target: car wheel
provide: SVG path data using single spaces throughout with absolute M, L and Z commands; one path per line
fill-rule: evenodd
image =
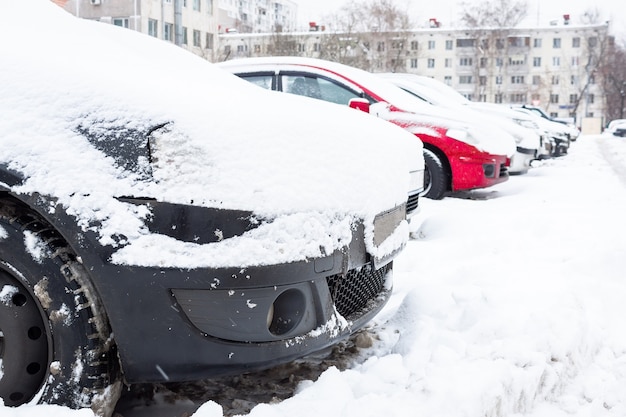
M 432 199 L 441 199 L 447 190 L 448 176 L 445 168 L 440 158 L 433 152 L 424 148 L 423 153 L 425 162 L 424 183 L 424 190 L 422 194 L 425 197 Z
M 26 403 L 35 402 L 61 405 L 76 409 L 91 407 L 96 414 L 102 416 L 111 415 L 122 388 L 118 362 L 112 346 L 112 340 L 107 321 L 94 289 L 88 280 L 84 267 L 58 234 L 33 215 L 21 214 L 17 206 L 0 201 L 0 393 L 6 406 L 19 406 Z

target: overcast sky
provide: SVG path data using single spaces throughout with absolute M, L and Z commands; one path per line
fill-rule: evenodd
M 618 27 L 626 27 L 626 20 L 623 5 L 613 0 L 528 0 L 529 7 L 528 16 L 525 22 L 528 25 L 546 25 L 553 19 L 561 20 L 564 14 L 570 14 L 572 23 L 578 22 L 578 18 L 587 10 L 597 8 L 603 20 L 610 20 L 614 23 L 618 22 L 621 24 L 612 24 L 613 30 L 618 29 Z M 410 15 L 413 20 L 419 24 L 426 23 L 431 18 L 436 18 L 445 26 L 450 26 L 458 19 L 460 0 L 442 0 L 430 1 L 408 0 L 394 0 L 399 5 L 408 5 Z M 300 22 L 304 27 L 310 20 L 323 24 L 324 16 L 335 13 L 349 0 L 294 0 L 298 5 L 298 14 Z M 466 0 L 470 2 L 474 1 L 478 4 L 481 0 Z M 621 28 L 618 33 L 623 33 Z

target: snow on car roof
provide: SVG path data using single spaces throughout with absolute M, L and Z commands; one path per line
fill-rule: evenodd
M 422 152 L 413 136 L 394 126 L 351 109 L 340 109 L 327 103 L 263 91 L 172 44 L 112 25 L 75 18 L 48 0 L 31 0 L 0 3 L 0 33 L 5 41 L 0 44 L 0 113 L 0 162 L 28 177 L 24 184 L 11 188 L 16 193 L 37 192 L 55 197 L 86 230 L 97 224 L 102 244 L 113 244 L 112 235 L 124 235 L 139 249 L 134 253 L 130 244 L 116 260 L 121 263 L 144 263 L 172 266 L 198 266 L 198 262 L 218 266 L 207 252 L 218 247 L 228 253 L 226 245 L 183 245 L 166 237 L 150 235 L 142 226 L 145 211 L 116 200 L 115 196 L 141 196 L 169 202 L 222 208 L 251 210 L 267 219 L 282 216 L 282 228 L 292 233 L 258 229 L 248 264 L 296 260 L 319 255 L 321 241 L 327 251 L 346 243 L 351 218 L 360 217 L 371 223 L 376 214 L 406 201 L 411 157 Z M 97 147 L 103 135 L 144 134 L 165 125 L 169 126 L 160 143 L 163 158 L 153 165 L 140 157 L 130 170 Z M 154 259 L 139 260 L 139 253 L 157 242 L 163 248 L 171 244 L 173 252 L 188 254 L 187 260 L 164 253 Z M 302 213 L 312 227 L 302 231 Z M 233 261 L 223 252 L 223 263 Z M 119 146 L 131 145 L 121 140 Z M 294 223 L 286 226 L 290 216 Z

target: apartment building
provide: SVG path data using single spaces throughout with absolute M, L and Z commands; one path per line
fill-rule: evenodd
M 598 66 L 614 41 L 608 33 L 608 23 L 591 25 L 572 25 L 566 18 L 561 22 L 551 22 L 549 26 L 506 29 L 466 29 L 442 28 L 438 25 L 404 32 L 360 34 L 335 33 L 323 31 L 275 34 L 221 34 L 216 58 L 220 61 L 239 57 L 287 54 L 335 60 L 376 72 L 390 71 L 416 73 L 440 80 L 451 86 L 471 100 L 508 104 L 532 104 L 541 107 L 553 116 L 563 118 L 602 118 L 605 106 Z
M 82 18 L 95 20 L 135 30 L 177 45 L 207 59 L 212 60 L 217 49 L 216 45 L 218 29 L 218 17 L 216 0 L 68 0 L 63 7 L 69 12 Z
M 218 4 L 220 12 L 219 18 L 220 30 L 221 33 L 237 32 L 253 32 L 260 33 L 283 32 L 290 32 L 295 30 L 297 22 L 297 4 L 290 0 L 219 0 Z

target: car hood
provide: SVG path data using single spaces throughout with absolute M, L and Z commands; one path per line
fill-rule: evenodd
M 117 197 L 131 196 L 181 204 L 250 211 L 266 220 L 297 216 L 302 227 L 302 213 L 307 213 L 312 228 L 298 231 L 298 249 L 309 245 L 306 251 L 285 255 L 283 261 L 300 259 L 333 250 L 349 241 L 351 223 L 357 219 L 371 229 L 376 214 L 406 202 L 411 155 L 421 155 L 421 147 L 408 132 L 358 112 L 302 98 L 264 91 L 171 44 L 126 29 L 75 18 L 47 0 L 33 0 L 21 2 L 3 2 L 0 7 L 0 34 L 6 39 L 20 40 L 1 43 L 0 128 L 0 163 L 21 174 L 23 182 L 9 187 L 16 195 L 38 193 L 54 197 L 85 230 L 96 227 L 102 244 L 115 244 L 114 235 L 124 235 L 128 244 L 147 235 L 142 221 L 148 214 L 139 207 L 121 202 Z M 290 237 L 289 233 L 266 231 L 266 239 L 273 242 Z M 320 241 L 327 245 L 321 252 Z M 389 161 L 381 170 L 381 161 Z

